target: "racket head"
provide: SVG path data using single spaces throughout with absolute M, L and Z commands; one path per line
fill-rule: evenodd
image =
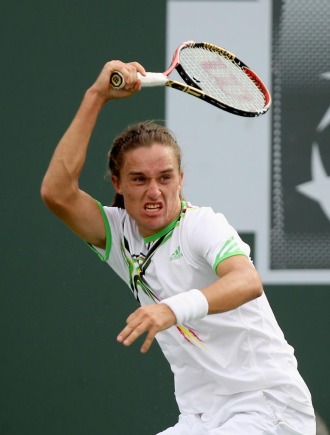
M 202 99 L 222 109 L 240 116 L 255 117 L 263 114 L 267 112 L 271 104 L 271 97 L 268 89 L 256 73 L 232 53 L 223 48 L 207 42 L 197 42 L 189 41 L 180 45 L 174 54 L 170 68 L 163 74 L 167 75 L 175 68 L 186 83 L 193 88 L 200 90 Z

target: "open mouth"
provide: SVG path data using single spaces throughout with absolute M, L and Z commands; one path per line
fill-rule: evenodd
M 145 210 L 149 212 L 156 212 L 160 210 L 162 208 L 160 204 L 146 204 L 145 206 Z

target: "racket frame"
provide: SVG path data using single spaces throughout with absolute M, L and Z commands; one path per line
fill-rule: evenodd
M 256 117 L 266 113 L 270 107 L 271 103 L 271 96 L 267 88 L 258 75 L 243 62 L 232 53 L 223 48 L 207 42 L 201 42 L 187 41 L 178 46 L 173 55 L 171 64 L 167 70 L 163 73 L 152 73 L 148 72 L 145 77 L 138 73 L 142 87 L 157 86 L 166 86 L 187 93 L 221 109 L 233 114 L 246 117 Z M 193 47 L 206 49 L 217 53 L 232 62 L 244 72 L 260 91 L 264 99 L 264 108 L 254 111 L 246 111 L 229 105 L 219 100 L 204 92 L 198 84 L 189 76 L 180 63 L 180 52 L 188 47 Z M 117 71 L 111 75 L 110 81 L 111 85 L 119 89 L 125 85 L 123 76 Z M 186 84 L 173 80 L 169 79 L 168 76 L 175 68 L 176 70 Z

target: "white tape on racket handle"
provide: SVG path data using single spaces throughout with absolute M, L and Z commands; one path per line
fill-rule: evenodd
M 144 87 L 165 86 L 166 82 L 168 81 L 168 77 L 161 73 L 157 73 L 147 72 L 145 77 L 138 73 L 138 77 L 141 81 L 142 87 Z
M 166 82 L 168 81 L 168 77 L 161 73 L 157 73 L 147 72 L 146 76 L 142 76 L 139 72 L 137 75 L 141 82 L 142 87 L 146 87 L 165 86 Z M 120 72 L 116 71 L 111 74 L 110 81 L 111 86 L 115 88 L 120 89 L 125 86 L 125 81 L 123 76 Z M 117 80 L 118 84 L 119 85 L 115 84 Z

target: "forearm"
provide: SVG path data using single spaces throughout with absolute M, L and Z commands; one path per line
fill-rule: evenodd
M 86 92 L 76 115 L 60 141 L 55 151 L 43 181 L 42 190 L 45 195 L 60 196 L 69 196 L 77 190 L 79 177 L 86 159 L 87 149 L 89 142 L 99 114 L 104 104 L 104 100 L 91 88 Z
M 61 209 L 64 204 L 69 204 L 74 195 L 79 192 L 78 183 L 79 177 L 85 162 L 88 144 L 99 114 L 102 108 L 106 102 L 112 99 L 123 98 L 131 96 L 141 89 L 141 83 L 137 76 L 137 72 L 145 74 L 144 68 L 138 62 L 125 63 L 118 61 L 111 61 L 106 63 L 94 84 L 86 93 L 76 115 L 71 124 L 57 146 L 43 181 L 41 192 L 44 201 L 53 209 Z M 119 90 L 111 88 L 109 81 L 112 71 L 120 71 L 125 80 L 125 87 Z

